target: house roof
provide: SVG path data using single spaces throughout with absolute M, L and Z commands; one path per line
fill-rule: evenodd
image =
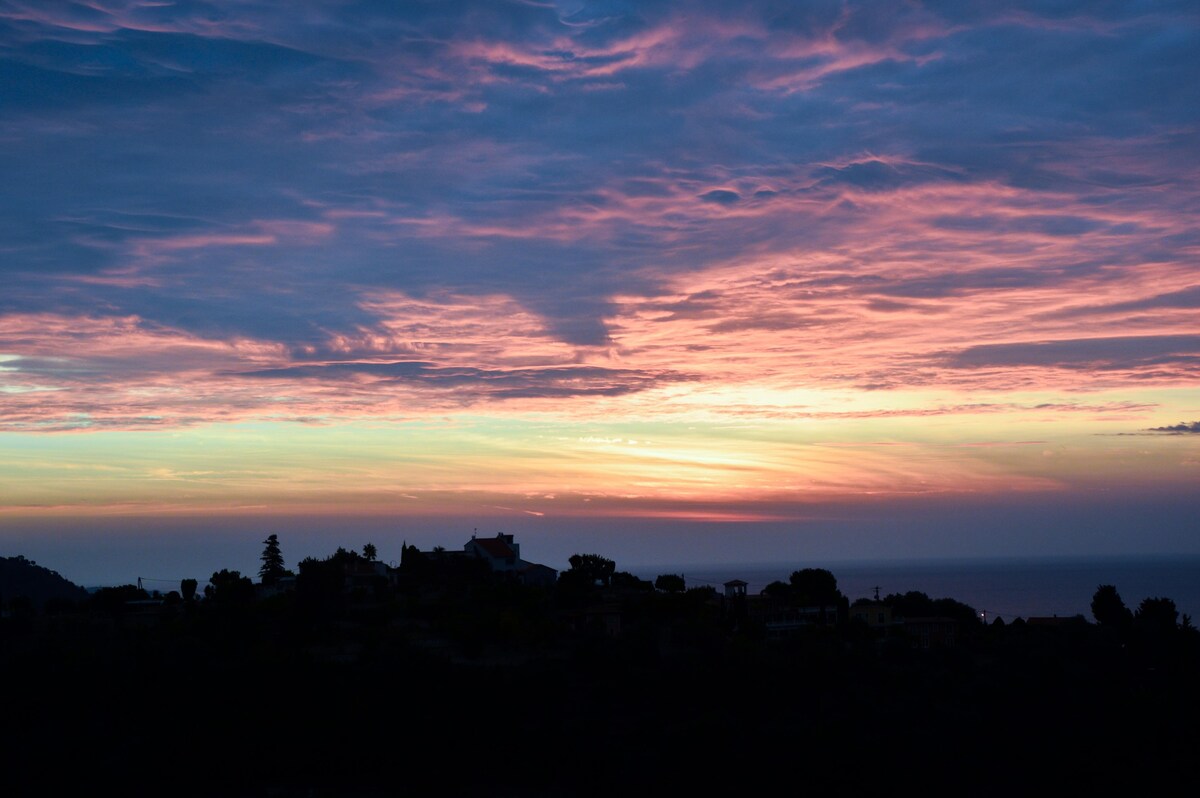
M 476 538 L 471 541 L 486 553 L 489 557 L 496 558 L 505 558 L 515 556 L 515 553 L 509 545 L 501 538 Z
M 557 574 L 557 570 L 543 564 L 533 563 L 522 560 L 520 562 L 520 570 L 523 572 L 530 572 L 539 569 Z
M 1076 622 L 1080 620 L 1080 616 L 1071 616 L 1061 617 L 1059 616 L 1045 617 L 1032 616 L 1025 619 L 1027 624 L 1033 625 L 1060 626 Z

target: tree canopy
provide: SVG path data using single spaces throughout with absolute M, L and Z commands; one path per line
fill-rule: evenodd
M 235 570 L 222 569 L 213 573 L 205 590 L 206 598 L 220 605 L 232 606 L 248 604 L 254 597 L 254 590 L 252 581 Z
M 1135 620 L 1141 628 L 1157 631 L 1174 630 L 1177 626 L 1179 614 L 1175 603 L 1171 598 L 1148 597 L 1141 602 L 1135 615 Z
M 601 584 L 606 587 L 610 586 L 615 569 L 615 561 L 596 554 L 576 554 L 569 557 L 570 571 L 576 573 L 590 584 Z
M 891 606 L 895 615 L 902 618 L 927 617 L 944 617 L 953 619 L 966 626 L 973 626 L 979 623 L 979 617 L 975 609 L 966 604 L 950 598 L 932 599 L 922 591 L 909 591 L 903 594 L 890 594 L 883 599 L 884 604 Z
M 1098 587 L 1091 601 L 1091 612 L 1098 625 L 1117 628 L 1127 625 L 1132 617 L 1131 611 L 1127 608 L 1114 585 L 1105 584 Z
M 789 580 L 794 600 L 803 605 L 833 605 L 838 603 L 842 596 L 837 587 L 837 581 L 833 574 L 826 569 L 812 568 L 806 568 L 792 573 Z
M 662 574 L 657 577 L 654 583 L 654 587 L 658 590 L 669 593 L 681 593 L 685 591 L 686 585 L 684 578 L 678 575 L 672 574 Z

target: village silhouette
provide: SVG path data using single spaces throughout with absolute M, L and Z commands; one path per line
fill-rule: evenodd
M 1131 610 L 1113 585 L 1097 586 L 1090 617 L 996 618 L 987 623 L 967 604 L 914 591 L 850 599 L 828 569 L 804 568 L 752 595 L 745 580 L 693 587 L 678 573 L 641 580 L 600 554 L 575 554 L 564 572 L 525 559 L 513 535 L 473 537 L 460 546 L 423 551 L 405 544 L 398 564 L 383 563 L 372 544 L 287 566 L 283 544 L 274 533 L 265 539 L 257 579 L 226 569 L 163 594 L 132 584 L 88 592 L 24 557 L 0 558 L 0 670 L 7 690 L 2 760 L 14 795 L 153 784 L 164 794 L 299 796 L 451 795 L 552 796 L 817 789 L 853 796 L 885 789 L 989 795 L 1038 788 L 1183 794 L 1195 787 L 1200 634 L 1169 598 L 1147 597 Z

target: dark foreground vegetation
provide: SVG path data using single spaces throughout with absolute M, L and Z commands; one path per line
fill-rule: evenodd
M 28 600 L 5 588 L 0 626 L 0 673 L 4 685 L 2 758 L 4 795 L 124 794 L 262 796 L 480 795 L 493 796 L 865 793 L 1004 795 L 1066 790 L 1071 793 L 1190 794 L 1197 786 L 1200 637 L 1168 599 L 1148 599 L 1130 611 L 1112 586 L 1100 586 L 1093 600 L 1093 619 L 1027 619 L 983 625 L 968 606 L 912 593 L 850 603 L 827 570 L 806 569 L 754 596 L 694 587 L 667 573 L 653 583 L 620 572 L 603 556 L 581 555 L 553 582 L 536 586 L 459 553 L 407 549 L 397 570 L 375 562 L 373 548 L 303 561 L 292 575 L 273 536 L 267 542 L 258 584 L 236 572 L 217 572 L 206 587 L 156 597 L 133 586 Z

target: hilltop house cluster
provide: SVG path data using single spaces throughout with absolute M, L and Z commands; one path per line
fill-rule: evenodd
M 846 600 L 829 596 L 816 603 L 798 603 L 763 592 L 758 595 L 747 594 L 748 583 L 738 578 L 724 583 L 722 594 L 714 590 L 711 597 L 719 613 L 728 616 L 736 627 L 746 622 L 760 628 L 767 638 L 777 640 L 817 629 L 833 629 L 841 620 L 854 619 L 880 638 L 904 633 L 918 648 L 938 648 L 954 645 L 958 624 L 954 619 L 943 617 L 895 617 L 891 607 L 877 600 L 873 602 L 861 600 L 851 607 L 839 606 Z M 479 561 L 492 573 L 509 577 L 526 586 L 552 588 L 560 575 L 555 568 L 522 559 L 520 546 L 512 534 L 499 533 L 493 537 L 472 536 L 459 550 L 438 546 L 426 551 L 404 548 L 407 557 L 409 551 L 430 562 Z M 598 579 L 596 587 L 604 587 L 590 605 L 575 612 L 572 625 L 597 623 L 611 636 L 620 636 L 625 612 L 623 596 L 654 588 L 651 583 L 624 574 L 629 578 L 620 582 L 608 578 Z M 383 582 L 395 588 L 400 582 L 403 565 L 395 567 L 371 558 L 353 557 L 343 561 L 345 588 L 352 592 L 360 588 L 369 593 L 372 586 Z M 261 596 L 293 589 L 296 577 L 288 576 L 268 585 L 257 585 Z
M 548 566 L 521 559 L 520 548 L 513 535 L 501 533 L 489 538 L 480 538 L 473 534 L 460 550 L 450 550 L 439 547 L 418 554 L 432 561 L 446 561 L 458 559 L 470 559 L 482 561 L 492 573 L 508 575 L 528 587 L 552 587 L 558 578 L 558 571 Z M 394 587 L 399 580 L 401 569 L 372 558 L 352 558 L 343 563 L 347 589 L 366 587 L 381 579 Z M 262 597 L 294 590 L 297 577 L 289 574 L 257 587 Z
M 357 607 L 374 606 L 385 596 L 424 583 L 422 602 L 434 604 L 470 582 L 460 581 L 464 575 L 490 573 L 532 588 L 564 587 L 556 614 L 569 628 L 601 628 L 608 636 L 621 637 L 628 622 L 644 610 L 641 598 L 654 593 L 689 593 L 694 607 L 705 606 L 711 618 L 721 618 L 730 629 L 754 628 L 767 639 L 782 639 L 816 630 L 831 630 L 849 620 L 881 639 L 902 635 L 919 648 L 953 647 L 960 623 L 957 619 L 916 612 L 904 618 L 885 602 L 860 599 L 852 605 L 837 589 L 832 574 L 817 568 L 800 572 L 824 575 L 823 589 L 801 589 L 776 582 L 757 595 L 748 594 L 748 583 L 738 578 L 724 583 L 723 593 L 711 587 L 686 588 L 683 578 L 666 574 L 654 583 L 614 569 L 615 563 L 597 555 L 577 555 L 571 558 L 570 580 L 561 584 L 557 569 L 524 559 L 513 534 L 500 533 L 490 537 L 472 536 L 457 550 L 438 546 L 424 552 L 405 544 L 401 563 L 391 565 L 376 559 L 374 545 L 364 546 L 363 555 L 341 549 L 325 561 L 311 558 L 301 563 L 301 575 L 310 564 L 313 589 L 328 599 L 343 591 Z M 215 572 L 203 595 L 229 607 L 253 597 L 264 599 L 296 590 L 303 578 L 283 569 L 276 536 L 268 538 L 261 583 L 255 584 L 236 572 Z M 171 597 L 147 596 L 138 581 L 140 597 L 125 601 L 127 621 L 151 624 L 172 611 Z M 268 578 L 265 572 L 269 566 L 277 570 Z M 183 601 L 191 600 L 185 588 Z
M 464 546 L 462 553 L 454 552 L 451 556 L 471 557 L 483 560 L 494 573 L 512 574 L 523 584 L 530 586 L 550 587 L 557 581 L 557 570 L 542 564 L 530 562 L 520 557 L 520 544 L 516 543 L 513 535 L 500 533 L 495 538 L 479 538 L 474 535 Z M 448 556 L 445 551 L 436 556 Z M 426 556 L 435 556 L 427 551 Z

